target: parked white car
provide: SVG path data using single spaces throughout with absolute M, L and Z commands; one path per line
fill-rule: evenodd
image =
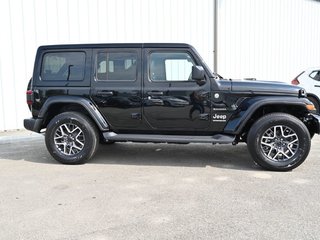
M 298 85 L 306 89 L 308 98 L 314 105 L 317 110 L 318 114 L 320 111 L 320 67 L 316 68 L 311 68 L 304 71 L 291 81 L 291 84 L 296 85 Z

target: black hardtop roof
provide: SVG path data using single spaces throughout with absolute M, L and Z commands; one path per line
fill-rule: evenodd
M 48 45 L 40 46 L 39 49 L 70 49 L 99 48 L 192 48 L 192 46 L 188 44 L 184 43 L 100 43 L 98 44 L 74 44 Z

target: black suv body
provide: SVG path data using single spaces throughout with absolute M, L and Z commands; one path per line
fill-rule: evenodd
M 272 170 L 290 170 L 300 165 L 308 155 L 310 148 L 310 140 L 315 133 L 320 134 L 320 117 L 314 111 L 314 106 L 307 99 L 304 89 L 279 82 L 222 79 L 219 75 L 212 73 L 192 46 L 185 44 L 86 44 L 82 45 L 56 45 L 39 47 L 35 61 L 33 76 L 29 83 L 27 93 L 27 101 L 33 118 L 23 120 L 26 129 L 37 132 L 46 131 L 46 145 L 52 156 L 60 162 L 71 164 L 81 163 L 93 156 L 100 142 L 111 143 L 124 141 L 186 143 L 196 142 L 201 143 L 231 143 L 246 142 L 253 159 L 263 167 Z

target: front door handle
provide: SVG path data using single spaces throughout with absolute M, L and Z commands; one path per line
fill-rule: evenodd
M 109 91 L 101 90 L 103 91 L 99 91 L 98 90 L 97 95 L 102 96 L 113 96 L 114 94 L 114 92 L 113 91 Z
M 131 118 L 133 119 L 140 120 L 141 118 L 141 114 L 139 113 L 131 113 Z
M 146 93 L 150 96 L 162 96 L 163 94 L 163 92 L 161 91 L 149 91 Z
M 320 85 L 313 85 L 316 87 L 320 87 Z

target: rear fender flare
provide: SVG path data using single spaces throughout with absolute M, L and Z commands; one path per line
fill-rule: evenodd
M 43 119 L 44 119 L 45 115 L 50 107 L 54 104 L 59 103 L 67 103 L 65 104 L 71 103 L 80 105 L 85 108 L 93 120 L 97 125 L 101 131 L 105 131 L 109 130 L 109 126 L 108 124 L 102 115 L 93 103 L 88 99 L 82 97 L 72 96 L 52 96 L 54 97 L 49 97 L 43 105 L 39 112 L 38 117 L 38 118 Z

